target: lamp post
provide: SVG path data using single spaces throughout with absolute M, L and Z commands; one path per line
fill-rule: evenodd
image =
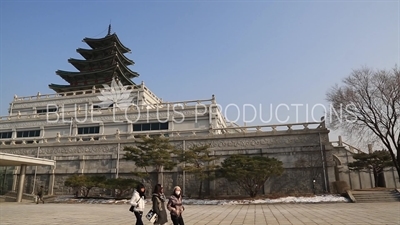
M 314 177 L 312 181 L 313 183 L 313 190 L 314 196 L 316 192 L 315 188 L 315 185 L 316 181 Z

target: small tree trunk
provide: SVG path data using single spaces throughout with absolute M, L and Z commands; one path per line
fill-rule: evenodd
M 85 195 L 83 196 L 88 197 L 90 189 L 88 188 L 86 188 L 85 191 Z
M 250 190 L 250 197 L 253 198 L 255 197 L 257 193 L 256 190 Z
M 164 186 L 163 182 L 164 180 L 163 174 L 163 170 L 162 166 L 160 167 L 158 167 L 157 170 L 157 184 L 162 184 L 160 185 Z
M 198 195 L 201 200 L 202 197 L 202 192 L 203 180 L 201 180 L 200 183 L 199 191 Z
M 374 187 L 378 187 L 378 174 L 376 168 L 373 168 L 374 183 Z

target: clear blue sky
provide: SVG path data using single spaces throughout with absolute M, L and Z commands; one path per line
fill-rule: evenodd
M 134 82 L 139 83 L 143 81 L 157 95 L 167 101 L 207 99 L 214 93 L 220 105 L 236 104 L 241 108 L 245 103 L 257 106 L 257 119 L 249 125 L 261 124 L 259 117 L 261 103 L 263 112 L 269 113 L 272 104 L 273 113 L 278 104 L 325 104 L 326 91 L 355 69 L 365 66 L 382 69 L 390 69 L 400 62 L 399 53 L 399 1 L 198 1 L 17 1 L 3 1 L 1 3 L 0 62 L 0 115 L 6 115 L 14 94 L 21 96 L 37 95 L 36 93 L 54 93 L 47 87 L 49 83 L 67 84 L 54 73 L 57 69 L 77 71 L 66 61 L 70 58 L 82 58 L 75 50 L 88 47 L 81 40 L 86 37 L 97 38 L 106 35 L 108 25 L 111 21 L 112 31 L 117 33 L 123 43 L 133 51 L 127 56 L 137 63 L 131 69 L 141 74 Z M 311 112 L 306 113 L 305 107 L 299 107 L 299 118 L 295 117 L 295 108 L 279 110 L 281 121 L 290 116 L 289 122 L 306 121 Z M 232 106 L 224 112 L 230 120 L 235 120 L 237 114 Z M 323 113 L 321 107 L 315 109 L 315 118 L 319 119 Z M 246 119 L 250 121 L 255 113 L 248 107 Z M 243 124 L 243 109 L 241 109 L 239 124 Z M 269 115 L 262 115 L 266 121 Z

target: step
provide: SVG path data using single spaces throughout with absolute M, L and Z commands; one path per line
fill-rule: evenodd
M 356 198 L 356 200 L 357 202 L 362 201 L 399 201 L 399 200 L 394 198 L 382 199 L 373 199 L 363 198 L 365 199 Z
M 354 194 L 352 195 L 356 197 L 357 196 L 361 197 L 365 196 L 374 197 L 393 197 L 397 196 L 392 194 L 390 195 L 360 195 L 358 194 L 354 195 Z
M 359 190 L 355 191 L 351 191 L 351 193 L 354 198 L 356 202 L 396 202 L 400 201 L 400 193 L 395 190 L 368 190 L 360 191 L 362 190 Z
M 360 203 L 369 202 L 367 203 L 372 202 L 398 202 L 398 200 L 392 200 L 394 199 L 390 200 L 381 201 L 377 200 L 357 200 L 357 203 Z

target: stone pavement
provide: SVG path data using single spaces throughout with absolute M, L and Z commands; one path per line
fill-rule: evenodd
M 400 203 L 395 202 L 393 203 L 334 203 L 302 204 L 275 204 L 253 205 L 187 205 L 184 214 L 185 225 L 262 225 L 266 224 L 281 225 L 323 225 L 327 224 L 334 225 L 350 225 L 354 224 L 363 225 L 396 225 L 400 224 Z M 135 224 L 134 215 L 128 211 L 129 205 L 91 204 L 57 204 L 53 203 L 45 204 L 0 202 L 0 225 L 21 224 L 25 224 L 34 225 L 38 224 L 45 225 L 61 224 L 76 225 L 80 224 L 84 225 L 89 224 L 115 224 L 122 225 Z M 149 221 L 145 221 L 145 225 L 150 225 Z M 149 209 L 149 204 L 145 206 Z

